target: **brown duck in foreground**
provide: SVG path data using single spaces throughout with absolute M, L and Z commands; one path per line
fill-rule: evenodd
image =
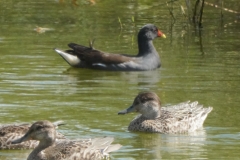
M 11 144 L 11 141 L 15 139 L 19 138 L 26 134 L 32 124 L 28 123 L 24 123 L 18 124 L 14 123 L 16 124 L 8 124 L 0 125 L 0 149 L 31 149 L 35 148 L 38 144 L 39 142 L 35 140 L 31 140 L 26 142 L 24 142 L 17 144 Z M 56 128 L 60 125 L 64 125 L 63 121 L 57 121 L 53 123 L 55 128 Z M 65 139 L 64 135 L 60 134 L 62 133 L 57 132 L 57 139 Z
M 155 93 L 151 92 L 143 92 L 138 94 L 134 100 L 132 105 L 128 108 L 122 111 L 118 112 L 118 114 L 125 114 L 136 111 L 141 114 L 133 119 L 130 123 L 128 127 L 128 131 L 137 131 L 157 133 L 171 133 L 175 134 L 182 133 L 193 132 L 198 129 L 201 128 L 208 114 L 212 111 L 212 107 L 203 108 L 203 106 L 198 104 L 198 102 L 184 102 L 176 105 L 165 107 L 161 107 L 160 98 Z
M 161 66 L 160 59 L 159 55 L 154 46 L 152 41 L 157 37 L 161 37 L 166 38 L 166 37 L 155 25 L 151 24 L 147 24 L 141 28 L 138 34 L 138 54 L 135 56 L 123 54 L 111 54 L 94 49 L 91 42 L 90 47 L 83 46 L 73 43 L 67 45 L 72 49 L 70 50 L 63 51 L 56 48 L 55 50 L 69 65 L 73 67 L 88 68 L 105 70 L 120 71 L 142 71 L 153 70 Z
M 56 135 L 55 126 L 50 122 L 45 120 L 43 121 L 39 121 L 34 123 L 30 128 L 26 134 L 22 137 L 11 142 L 14 144 L 20 143 L 31 139 L 39 141 L 39 145 L 31 152 L 27 159 L 28 160 L 66 160 L 64 159 L 71 160 L 96 160 L 106 158 L 108 158 L 108 153 L 118 150 L 122 146 L 119 144 L 110 144 L 113 142 L 113 138 L 109 137 L 100 138 L 96 138 L 83 140 L 66 140 L 56 141 Z

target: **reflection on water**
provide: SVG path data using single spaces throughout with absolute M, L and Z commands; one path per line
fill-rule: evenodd
M 141 137 L 139 139 L 142 144 L 143 148 L 148 148 L 147 152 L 151 152 L 152 154 L 151 160 L 152 159 L 158 159 L 167 158 L 166 154 L 167 155 L 171 155 L 173 157 L 176 155 L 189 156 L 189 151 L 191 151 L 191 155 L 195 156 L 195 158 L 200 158 L 201 156 L 204 152 L 203 144 L 205 143 L 206 139 L 206 135 L 204 130 L 199 130 L 195 132 L 187 135 L 177 135 L 157 134 L 148 134 Z
M 0 153 L 0 159 L 3 160 L 26 160 L 27 157 L 31 151 L 29 150 L 12 150 L 10 151 L 6 150 L 2 150 Z
M 201 34 L 185 21 L 177 8 L 173 8 L 176 20 L 173 24 L 167 7 L 161 1 L 153 0 L 148 2 L 130 1 L 94 1 L 94 6 L 88 1 L 74 1 L 77 5 L 73 4 L 69 1 L 13 1 L 1 0 L 0 5 L 0 49 L 1 53 L 0 60 L 0 123 L 25 122 L 31 122 L 43 119 L 54 121 L 62 119 L 68 124 L 59 128 L 70 139 L 104 136 L 114 136 L 116 143 L 122 144 L 123 148 L 111 155 L 113 159 L 123 160 L 142 159 L 214 159 L 218 158 L 227 159 L 236 159 L 240 157 L 239 130 L 239 106 L 240 56 L 239 47 L 240 41 L 239 22 L 234 14 L 224 10 L 224 18 L 220 18 L 219 10 L 210 6 L 205 7 L 203 28 Z M 160 97 L 163 105 L 170 104 L 177 104 L 186 100 L 197 101 L 205 106 L 212 106 L 213 110 L 205 121 L 203 129 L 193 135 L 173 135 L 134 133 L 127 131 L 128 123 L 137 115 L 131 114 L 123 118 L 118 117 L 117 112 L 122 109 L 128 107 L 132 102 L 137 93 L 146 90 L 155 91 Z M 69 68 L 68 64 L 58 55 L 53 51 L 53 47 L 66 48 L 66 44 L 72 42 L 87 45 L 89 39 L 96 38 L 95 48 L 108 52 L 133 54 L 137 54 L 137 45 L 136 38 L 139 28 L 147 23 L 154 23 L 167 35 L 166 40 L 156 39 L 154 45 L 160 54 L 162 65 L 160 69 L 147 72 L 111 72 L 83 69 Z M 30 151 L 0 151 L 0 160 L 11 159 L 25 159 Z M 223 6 L 236 11 L 239 2 L 233 0 Z M 37 25 L 42 29 L 47 28 L 52 30 L 40 34 L 35 31 Z M 121 18 L 122 30 L 117 18 Z
M 132 87 L 138 86 L 137 87 L 141 86 L 140 90 L 142 90 L 151 88 L 156 89 L 161 77 L 160 74 L 161 72 L 158 70 L 151 71 L 145 72 L 116 72 L 100 71 L 88 70 L 87 68 L 83 74 L 83 70 L 81 70 L 74 68 L 70 68 L 63 73 L 67 75 L 64 77 L 64 81 L 66 81 L 70 83 L 79 83 L 89 82 L 97 84 L 101 86 L 105 84 L 108 86 L 114 85 L 117 83 L 123 83 L 133 85 Z M 89 86 L 86 87 L 89 89 Z M 133 89 L 135 88 L 131 88 L 129 89 Z M 108 79 L 112 78 L 111 79 L 111 80 Z

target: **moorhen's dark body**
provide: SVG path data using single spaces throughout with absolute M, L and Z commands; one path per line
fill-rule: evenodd
M 96 50 L 91 45 L 88 47 L 72 43 L 67 45 L 73 50 L 68 50 L 64 51 L 57 49 L 54 50 L 68 63 L 73 67 L 88 68 L 105 70 L 122 71 L 140 71 L 153 70 L 161 66 L 159 55 L 154 46 L 152 40 L 158 37 L 167 38 L 155 25 L 151 24 L 147 24 L 141 28 L 138 34 L 138 46 L 139 50 L 138 55 L 134 56 L 123 54 L 111 54 Z

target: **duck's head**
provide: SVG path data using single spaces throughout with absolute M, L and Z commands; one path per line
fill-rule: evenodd
M 160 113 L 161 105 L 159 97 L 153 92 L 140 92 L 135 98 L 132 105 L 128 108 L 122 111 L 118 112 L 118 114 L 125 114 L 136 111 L 142 114 L 142 116 L 146 117 L 148 119 L 154 119 L 160 116 Z
M 15 144 L 30 140 L 39 140 L 37 141 L 51 143 L 54 141 L 55 141 L 56 136 L 55 125 L 48 121 L 46 120 L 42 120 L 44 121 L 39 121 L 32 124 L 32 125 L 29 129 L 27 133 L 22 137 L 11 142 L 13 143 L 11 144 Z
M 162 33 L 155 25 L 151 24 L 146 24 L 148 25 L 143 26 L 140 30 L 138 34 L 138 39 L 141 39 L 152 40 L 158 37 L 166 38 L 165 34 Z

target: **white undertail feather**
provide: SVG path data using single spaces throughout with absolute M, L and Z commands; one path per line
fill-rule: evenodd
M 64 51 L 57 49 L 55 49 L 56 52 L 68 63 L 70 64 L 68 65 L 74 66 L 78 66 L 80 64 L 81 60 L 75 55 L 74 55 L 67 53 Z
M 107 67 L 107 65 L 102 63 L 93 63 L 92 66 L 94 66 L 105 67 L 103 68 Z

